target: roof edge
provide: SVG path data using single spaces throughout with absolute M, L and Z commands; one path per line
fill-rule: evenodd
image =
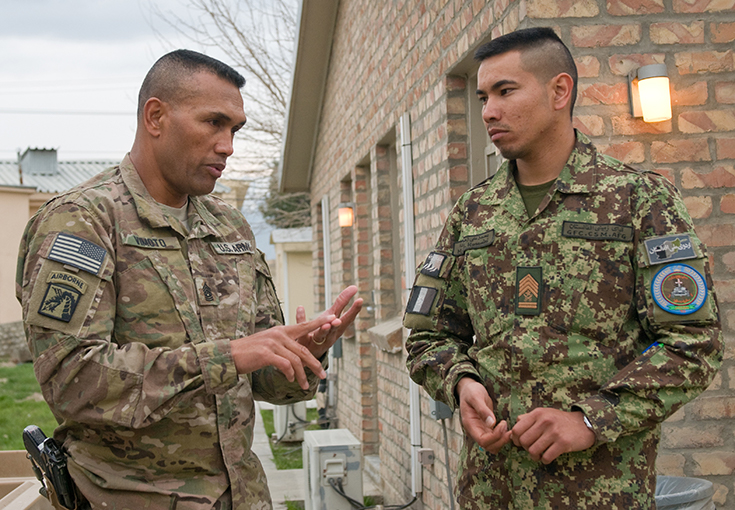
M 310 187 L 314 154 L 332 45 L 332 40 L 337 17 L 338 0 L 301 0 L 299 8 L 299 24 L 295 40 L 296 48 L 293 69 L 291 88 L 282 140 L 282 147 L 278 170 L 278 185 L 281 192 L 309 191 Z

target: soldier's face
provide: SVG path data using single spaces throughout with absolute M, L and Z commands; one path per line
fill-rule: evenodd
M 553 129 L 553 108 L 548 85 L 540 83 L 535 75 L 522 68 L 520 51 L 512 51 L 483 60 L 478 71 L 478 87 L 477 94 L 482 104 L 482 117 L 491 139 L 505 159 L 522 159 L 531 157 L 541 149 L 544 139 L 548 139 L 549 130 Z
M 197 196 L 209 193 L 213 190 L 216 180 L 222 175 L 227 159 L 233 152 L 233 140 L 235 134 L 246 122 L 240 90 L 234 85 L 210 73 L 200 71 L 185 82 L 186 92 L 173 103 L 165 103 L 162 109 L 160 137 L 156 149 L 165 198 L 155 197 L 158 201 L 174 207 L 183 205 L 189 195 Z

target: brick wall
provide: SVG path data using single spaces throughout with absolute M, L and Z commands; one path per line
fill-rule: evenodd
M 708 244 L 725 331 L 726 353 L 722 371 L 710 389 L 667 421 L 657 466 L 660 473 L 707 478 L 715 482 L 717 508 L 735 509 L 735 362 L 735 73 L 735 0 L 501 0 L 491 1 L 401 0 L 381 2 L 342 0 L 339 8 L 314 162 L 312 195 L 317 213 L 322 195 L 330 196 L 333 265 L 324 272 L 320 258 L 314 260 L 316 275 L 331 278 L 335 293 L 344 282 L 355 282 L 374 307 L 363 311 L 356 325 L 356 338 L 345 342 L 343 359 L 338 363 L 340 423 L 367 442 L 366 451 L 379 453 L 386 504 L 402 503 L 410 499 L 408 387 L 404 353 L 391 354 L 371 347 L 361 334 L 388 316 L 380 307 L 390 295 L 386 275 L 389 257 L 403 257 L 404 241 L 385 247 L 385 209 L 381 209 L 384 138 L 396 129 L 401 114 L 408 111 L 411 116 L 416 263 L 422 260 L 432 247 L 454 201 L 469 184 L 468 109 L 479 106 L 468 98 L 464 62 L 481 40 L 527 26 L 552 26 L 572 49 L 580 74 L 575 126 L 592 137 L 603 151 L 631 164 L 661 172 L 680 189 L 694 219 L 698 235 Z M 673 120 L 649 125 L 628 115 L 626 75 L 632 68 L 651 63 L 665 63 L 672 82 Z M 422 443 L 435 451 L 436 463 L 423 470 L 423 501 L 427 509 L 448 508 L 442 426 L 428 415 L 428 398 L 422 397 Z M 346 194 L 345 182 L 349 182 L 349 199 L 356 203 L 357 223 L 350 232 L 336 227 L 336 206 Z M 451 472 L 456 472 L 462 430 L 457 415 L 448 421 Z M 316 293 L 323 303 L 323 280 L 317 279 Z M 314 214 L 317 237 L 321 235 L 320 215 Z M 400 181 L 390 185 L 400 194 Z M 339 259 L 350 253 L 351 264 Z

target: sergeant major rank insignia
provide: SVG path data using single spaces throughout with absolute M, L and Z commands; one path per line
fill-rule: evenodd
M 518 267 L 516 270 L 516 300 L 515 313 L 521 315 L 539 315 L 541 311 L 542 294 L 543 290 L 542 271 L 542 267 Z
M 87 290 L 87 283 L 75 275 L 70 273 L 56 271 L 50 273 L 47 279 L 48 286 L 46 292 L 39 308 L 38 313 L 45 316 L 68 323 L 72 318 L 81 297 Z

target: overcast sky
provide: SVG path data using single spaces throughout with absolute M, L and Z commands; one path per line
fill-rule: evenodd
M 133 141 L 137 95 L 140 84 L 150 66 L 164 53 L 180 47 L 202 50 L 180 36 L 157 15 L 152 12 L 152 0 L 0 0 L 0 142 L 0 160 L 13 159 L 28 147 L 57 148 L 60 160 L 94 159 L 119 160 L 129 149 Z M 181 17 L 187 17 L 187 0 L 154 0 L 160 11 L 174 11 Z
M 187 0 L 0 0 L 0 156 L 0 160 L 16 160 L 18 151 L 22 152 L 29 148 L 56 148 L 60 161 L 88 160 L 118 161 L 130 150 L 135 132 L 138 89 L 147 71 L 160 56 L 172 50 L 183 47 L 204 52 L 226 62 L 226 57 L 214 50 L 201 48 L 179 34 L 152 10 L 154 2 L 159 12 L 174 12 L 180 18 L 191 20 L 194 13 L 189 9 Z M 252 184 L 243 210 L 258 238 L 258 245 L 272 258 L 272 247 L 267 243 L 270 230 L 257 210 L 257 195 L 267 187 L 267 178 L 259 177 Z M 227 177 L 247 150 L 240 141 L 225 173 Z

